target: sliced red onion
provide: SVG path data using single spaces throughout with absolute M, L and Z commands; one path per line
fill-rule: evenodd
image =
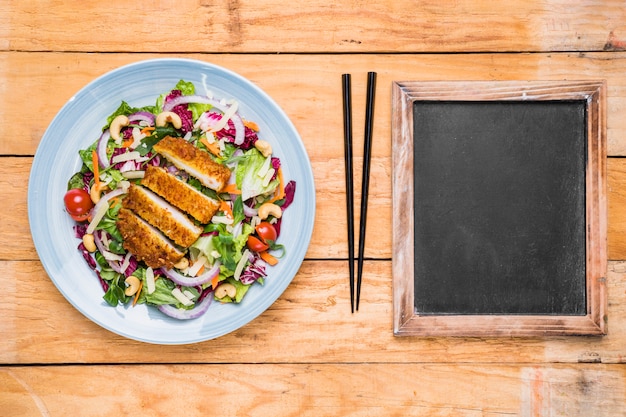
M 209 282 L 219 274 L 220 268 L 220 261 L 216 261 L 212 268 L 200 275 L 195 277 L 191 277 L 183 275 L 177 272 L 173 269 L 169 269 L 161 268 L 162 272 L 166 276 L 175 283 L 182 286 L 191 287 L 202 285 Z
M 107 128 L 101 135 L 98 140 L 97 147 L 97 152 L 99 164 L 102 168 L 106 168 L 110 166 L 109 159 L 107 155 L 107 148 L 108 142 L 110 138 L 110 132 Z
M 243 204 L 243 211 L 245 216 L 250 218 L 255 216 L 258 214 L 258 210 L 254 208 L 250 207 L 246 204 Z
M 228 111 L 228 106 L 224 105 L 219 101 L 208 97 L 209 96 L 193 95 L 181 95 L 170 100 L 163 105 L 163 111 L 171 111 L 176 105 L 193 103 L 208 104 L 224 113 Z M 231 116 L 230 120 L 233 122 L 235 129 L 235 136 L 234 143 L 237 145 L 241 145 L 245 139 L 245 128 L 241 119 L 237 113 L 236 113 Z
M 213 298 L 210 294 L 206 297 L 200 302 L 192 309 L 188 310 L 180 309 L 172 305 L 161 305 L 157 308 L 164 314 L 170 317 L 181 320 L 195 319 L 205 314 L 209 307 Z
M 204 104 L 208 104 L 216 107 L 221 110 L 225 107 L 220 104 L 220 102 L 207 96 L 197 95 L 180 95 L 169 100 L 163 104 L 163 111 L 172 111 L 173 108 L 181 104 L 197 103 Z
M 144 121 L 145 122 L 150 126 L 154 125 L 155 123 L 155 115 L 149 112 L 144 111 L 140 111 L 132 114 L 128 116 L 130 122 Z

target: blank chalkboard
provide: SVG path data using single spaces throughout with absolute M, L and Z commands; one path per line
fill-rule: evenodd
M 467 335 L 604 334 L 606 330 L 604 281 L 606 275 L 605 138 L 603 118 L 603 82 L 559 83 L 394 83 L 394 257 L 394 334 Z
M 585 211 L 586 105 L 585 101 L 534 101 L 444 102 L 423 101 L 414 103 L 414 174 L 415 304 L 417 311 L 427 314 L 586 314 L 585 271 Z

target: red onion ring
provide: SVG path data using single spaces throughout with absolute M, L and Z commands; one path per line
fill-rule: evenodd
M 205 314 L 211 304 L 213 298 L 210 293 L 209 296 L 206 297 L 192 309 L 188 310 L 179 309 L 172 305 L 161 305 L 157 308 L 164 314 L 170 317 L 181 320 L 195 319 Z
M 228 107 L 222 104 L 217 100 L 209 98 L 208 96 L 194 95 L 181 95 L 170 100 L 166 103 L 164 103 L 163 108 L 164 111 L 171 111 L 176 105 L 194 103 L 208 104 L 225 114 L 228 110 Z M 234 143 L 237 145 L 241 145 L 245 139 L 245 128 L 241 119 L 237 113 L 236 113 L 231 116 L 230 120 L 232 120 L 235 128 L 235 136 Z
M 211 269 L 196 277 L 191 277 L 185 276 L 177 272 L 173 269 L 169 269 L 161 268 L 162 273 L 175 283 L 182 286 L 190 287 L 199 286 L 209 282 L 215 277 L 219 274 L 221 262 L 216 261 Z
M 128 116 L 129 120 L 129 122 L 142 121 L 146 122 L 149 126 L 153 126 L 155 123 L 155 115 L 149 112 L 145 111 L 139 111 Z

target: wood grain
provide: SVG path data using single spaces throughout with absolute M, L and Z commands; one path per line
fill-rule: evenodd
M 227 416 L 403 416 L 473 417 L 536 416 L 577 416 L 616 417 L 624 415 L 622 406 L 626 401 L 626 367 L 616 365 L 493 365 L 485 369 L 463 364 L 426 365 L 417 363 L 349 364 L 234 364 L 223 365 L 160 365 L 13 367 L 0 369 L 0 405 L 7 416 L 69 416 L 81 409 L 81 415 L 99 416 L 120 415 L 170 415 L 175 409 L 177 415 L 194 416 L 214 415 Z
M 366 71 L 371 70 L 378 72 L 372 156 L 385 158 L 391 156 L 391 86 L 393 81 L 512 80 L 607 80 L 607 135 L 609 156 L 626 156 L 626 118 L 621 116 L 626 106 L 626 53 L 542 54 L 509 54 L 347 55 L 320 63 L 318 55 L 196 54 L 191 55 L 171 54 L 105 54 L 0 52 L 0 128 L 6 133 L 0 137 L 0 155 L 34 155 L 40 140 L 53 117 L 74 94 L 97 77 L 122 65 L 159 57 L 186 57 L 210 62 L 240 73 L 262 88 L 283 108 L 298 130 L 312 159 L 342 163 L 343 142 L 342 137 L 341 73 L 353 71 L 353 92 L 355 157 L 361 157 L 364 122 Z M 23 99 L 29 102 L 28 113 L 14 103 Z M 29 100 L 31 94 L 36 94 L 37 99 Z M 359 166 L 355 166 L 355 172 L 360 172 Z
M 132 49 L 136 52 L 258 52 L 277 53 L 300 52 L 455 52 L 461 49 L 466 52 L 579 51 L 623 50 L 623 41 L 626 36 L 626 12 L 620 0 L 590 0 L 573 3 L 567 0 L 487 1 L 448 1 L 444 8 L 438 0 L 427 0 L 418 3 L 403 1 L 346 0 L 330 3 L 320 0 L 307 1 L 296 6 L 288 0 L 268 0 L 260 4 L 254 0 L 212 0 L 147 2 L 140 9 L 140 17 L 133 13 L 119 13 L 127 8 L 127 3 L 120 0 L 104 2 L 93 0 L 82 1 L 79 14 L 74 4 L 61 1 L 47 2 L 44 14 L 34 1 L 10 0 L 0 8 L 0 49 L 15 51 L 55 51 L 118 52 Z
M 497 364 L 501 363 L 576 363 L 581 362 L 626 363 L 623 347 L 626 342 L 626 263 L 611 263 L 607 281 L 608 303 L 608 335 L 604 337 L 534 337 L 530 338 L 394 337 L 392 329 L 391 261 L 366 262 L 361 297 L 362 306 L 357 314 L 350 314 L 347 267 L 343 261 L 306 261 L 285 293 L 263 314 L 244 327 L 218 339 L 197 344 L 176 346 L 161 346 L 132 341 L 116 335 L 91 322 L 71 306 L 56 289 L 37 261 L 16 262 L 0 262 L 0 277 L 12 277 L 0 281 L 2 293 L 11 303 L 0 303 L 0 334 L 12 336 L 0 339 L 0 364 L 107 363 L 162 363 L 165 356 L 172 363 L 352 363 L 378 363 L 393 362 Z

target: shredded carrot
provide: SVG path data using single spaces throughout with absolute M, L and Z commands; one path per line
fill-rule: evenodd
M 132 305 L 135 306 L 137 302 L 141 292 L 143 285 L 143 281 L 140 280 L 140 283 L 139 288 L 136 293 L 134 297 Z
M 196 276 L 201 276 L 205 269 L 205 267 L 206 266 L 202 265 L 196 274 Z
M 243 123 L 245 127 L 247 127 L 256 132 L 257 132 L 261 129 L 259 127 L 255 122 L 247 120 L 243 120 Z
M 278 263 L 278 259 L 272 255 L 268 252 L 266 251 L 262 251 L 264 252 L 260 252 L 259 255 L 265 262 L 272 266 L 276 265 Z
M 109 203 L 109 207 L 115 207 L 118 203 L 120 200 L 120 198 L 118 197 L 114 197 L 110 199 L 108 203 Z
M 235 194 L 241 194 L 241 190 L 238 189 L 236 184 L 234 183 L 229 183 L 231 184 L 227 184 L 220 192 L 224 193 Z
M 221 200 L 219 209 L 224 212 L 231 218 L 233 218 L 233 215 L 232 210 L 229 203 L 227 201 Z
M 144 127 L 141 131 L 142 134 L 146 135 L 150 135 L 155 129 L 155 127 L 151 126 L 146 126 L 148 127 Z
M 127 148 L 131 146 L 134 142 L 134 140 L 133 138 L 129 138 L 125 140 L 124 140 L 122 144 L 122 147 Z
M 218 273 L 211 281 L 212 288 L 215 289 L 219 284 L 220 280 L 220 276 Z
M 281 167 L 278 170 L 277 176 L 279 180 L 279 184 L 277 188 L 277 192 L 270 202 L 274 203 L 272 202 L 278 201 L 284 198 L 285 197 L 285 193 L 284 180 Z
M 100 183 L 99 166 L 99 161 L 98 156 L 96 150 L 92 150 L 92 160 L 95 184 L 98 188 Z
M 216 156 L 218 156 L 222 153 L 219 147 L 216 143 L 209 143 L 209 141 L 204 137 L 200 137 L 200 142 L 205 146 L 206 146 L 209 151 Z

